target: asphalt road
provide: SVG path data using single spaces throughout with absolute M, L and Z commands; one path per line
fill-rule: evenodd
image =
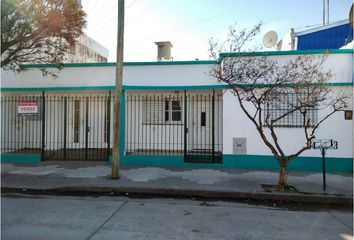
M 307 239 L 348 240 L 353 238 L 352 212 L 324 209 L 313 211 L 291 211 L 283 208 L 227 202 L 207 202 L 192 200 L 162 199 L 133 199 L 122 197 L 87 197 L 39 196 L 4 194 L 1 199 L 1 239 L 6 240 L 26 239 L 40 240 L 63 239 L 67 240 L 92 239 L 131 239 L 135 240 L 146 239 L 156 240 L 175 239 L 223 239 L 246 240 Z

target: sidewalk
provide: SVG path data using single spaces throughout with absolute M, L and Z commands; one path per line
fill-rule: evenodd
M 19 164 L 1 163 L 1 185 L 3 192 L 35 191 L 40 192 L 48 192 L 58 194 L 139 194 L 169 197 L 194 197 L 263 200 L 267 199 L 305 202 L 352 203 L 353 195 L 353 179 L 351 174 L 327 174 L 327 190 L 322 192 L 322 173 L 288 172 L 288 184 L 296 188 L 300 193 L 278 193 L 268 192 L 263 189 L 262 184 L 277 184 L 278 173 L 273 171 L 260 171 L 190 168 L 150 167 L 126 166 L 121 168 L 119 180 L 110 180 L 111 167 L 106 162 L 45 162 L 37 164 Z

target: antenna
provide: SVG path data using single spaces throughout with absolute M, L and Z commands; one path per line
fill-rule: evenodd
M 323 0 L 323 26 L 328 25 L 329 23 L 329 0 Z
M 276 32 L 274 31 L 271 31 L 267 32 L 264 36 L 263 41 L 263 45 L 267 48 L 271 48 L 277 44 L 278 36 Z
M 353 13 L 354 9 L 353 11 L 354 5 L 354 3 L 353 3 L 350 9 L 349 16 L 349 22 L 352 28 L 354 28 L 354 17 Z

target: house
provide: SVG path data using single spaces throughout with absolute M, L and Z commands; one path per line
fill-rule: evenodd
M 76 41 L 70 45 L 70 52 L 68 52 L 64 58 L 64 63 L 84 63 L 103 62 L 107 62 L 108 54 L 108 49 L 107 49 L 87 35 L 83 34 L 74 40 Z
M 334 22 L 333 23 L 305 30 L 304 31 L 290 30 L 277 45 L 277 50 L 300 50 L 339 49 L 353 41 L 353 29 L 350 25 L 349 20 L 344 20 L 340 21 Z
M 185 166 L 223 168 L 266 169 L 278 169 L 278 165 L 252 125 L 242 112 L 234 96 L 225 84 L 219 83 L 209 75 L 210 68 L 222 65 L 222 61 L 162 61 L 158 62 L 124 62 L 121 126 L 123 130 L 121 134 L 121 165 L 129 164 L 153 166 Z M 53 65 L 25 65 L 26 71 L 19 74 L 2 70 L 1 123 L 1 161 L 28 162 L 55 160 L 109 160 L 111 155 L 113 120 L 112 103 L 115 78 L 115 63 L 80 63 L 66 64 L 56 78 L 41 75 L 40 67 L 53 68 Z M 353 152 L 352 119 L 345 117 L 344 112 L 337 112 L 321 126 L 317 138 L 330 138 L 338 141 L 339 149 L 327 152 L 327 170 L 335 172 L 353 172 Z M 324 66 L 335 74 L 329 86 L 340 89 L 353 87 L 353 50 L 332 50 Z M 305 171 L 321 171 L 321 159 L 319 150 L 308 150 L 289 164 L 289 169 Z M 289 152 L 301 143 L 302 129 L 292 125 L 291 119 L 287 125 L 279 129 L 279 135 Z M 325 51 L 300 51 L 260 52 L 252 53 L 253 56 L 267 56 L 279 61 L 286 61 L 302 54 L 321 54 Z M 321 115 L 324 110 L 318 109 L 314 114 Z

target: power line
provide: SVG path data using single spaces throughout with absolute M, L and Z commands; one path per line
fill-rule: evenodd
M 158 34 L 152 35 L 137 42 L 135 43 L 140 43 L 142 42 L 158 36 L 164 35 L 170 33 L 177 32 L 190 27 L 204 23 L 216 18 L 226 15 L 230 14 L 234 11 L 232 10 L 225 12 L 221 14 L 216 15 L 206 18 L 199 20 L 193 23 L 182 26 L 165 32 Z
M 109 22 L 117 18 L 117 16 L 116 14 L 112 14 L 113 11 L 117 11 L 117 7 L 115 4 L 114 7 L 109 7 L 109 11 L 104 14 L 99 14 L 99 11 L 96 9 L 102 10 L 103 8 L 103 6 L 109 6 L 106 4 L 101 4 L 98 8 L 94 8 L 97 10 L 91 12 L 90 13 L 88 8 L 87 11 L 89 12 L 90 18 L 95 19 L 99 19 L 99 21 L 95 21 L 89 22 L 87 23 L 89 24 L 91 29 L 99 29 L 103 26 L 107 24 Z M 105 10 L 107 9 L 103 9 Z M 106 11 L 102 11 L 104 12 Z
M 127 24 L 129 24 L 133 22 L 148 12 L 152 9 L 156 7 L 157 5 L 161 4 L 163 0 L 160 0 L 150 7 L 149 7 L 144 10 L 139 14 L 133 18 L 127 21 Z
M 108 23 L 112 21 L 117 20 L 117 15 L 114 13 L 112 16 L 112 12 L 117 12 L 117 9 L 116 4 L 114 8 L 110 8 L 108 12 L 104 14 L 104 17 L 99 19 L 101 20 L 98 22 L 93 22 L 95 23 L 91 25 L 93 30 L 98 30 L 98 32 L 101 32 L 102 30 L 102 26 L 104 26 Z M 134 0 L 124 9 L 126 10 L 131 7 L 139 1 L 140 0 Z M 148 10 L 149 10 L 155 6 L 153 6 L 148 9 L 147 9 L 143 11 L 145 12 Z M 155 4 L 156 5 L 159 3 Z
M 138 0 L 133 0 L 133 2 L 126 7 L 126 11 L 128 9 L 135 4 Z

